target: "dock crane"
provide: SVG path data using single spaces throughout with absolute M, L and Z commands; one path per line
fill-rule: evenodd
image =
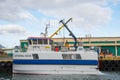
M 78 44 L 77 39 L 76 37 L 68 27 L 64 21 L 65 20 L 61 20 L 60 23 L 62 23 L 65 28 L 69 31 L 71 37 L 72 36 L 73 37 L 75 42 L 74 41 L 75 52 L 77 49 L 77 42 Z M 72 19 L 71 17 L 68 21 L 72 20 Z
M 64 26 L 64 25 L 60 26 L 50 37 L 51 38 L 59 32 Z M 66 24 L 70 21 L 72 20 L 70 19 L 65 23 L 63 24 Z

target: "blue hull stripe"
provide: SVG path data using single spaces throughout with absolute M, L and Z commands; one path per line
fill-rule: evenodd
M 41 65 L 97 65 L 98 63 L 98 61 L 96 60 L 21 60 L 15 59 L 14 61 L 13 59 L 13 64 L 35 64 L 38 65 L 36 64 Z

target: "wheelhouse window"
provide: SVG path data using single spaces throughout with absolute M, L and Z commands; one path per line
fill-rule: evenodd
M 31 45 L 32 44 L 31 40 L 28 40 L 29 44 Z
M 42 39 L 39 39 L 38 42 L 38 44 L 42 44 Z
M 48 39 L 44 39 L 44 44 L 48 44 Z
M 53 43 L 53 40 L 50 40 L 50 45 L 54 44 Z
M 33 44 L 37 44 L 37 39 L 33 39 Z

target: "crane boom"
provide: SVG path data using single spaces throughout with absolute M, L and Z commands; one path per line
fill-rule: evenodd
M 59 32 L 57 31 L 59 31 L 65 26 L 63 25 L 59 27 L 50 37 L 51 38 Z
M 69 31 L 71 37 L 72 36 L 73 37 L 75 42 L 74 41 L 75 52 L 77 49 L 77 42 L 78 44 L 77 39 L 76 37 L 68 27 L 64 21 L 64 20 L 59 21 L 63 24 L 65 28 Z M 68 19 L 71 20 L 72 20 L 72 18 Z
M 51 38 L 59 32 L 57 31 L 59 31 L 65 26 L 63 25 L 59 27 L 50 37 Z M 66 24 L 72 19 L 70 19 L 64 24 Z

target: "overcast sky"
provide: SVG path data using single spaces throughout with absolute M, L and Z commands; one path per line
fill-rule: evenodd
M 118 0 L 0 0 L 0 44 L 4 45 L 6 47 L 12 47 L 16 45 L 19 45 L 19 41 L 22 39 L 27 39 L 27 37 L 32 36 L 40 36 L 40 33 L 44 32 L 45 28 L 47 24 L 50 24 L 48 30 L 48 36 L 49 36 L 63 24 L 60 24 L 59 21 L 63 19 L 64 19 L 65 22 L 70 18 L 74 19 L 66 25 L 68 25 L 68 26 L 76 36 L 77 37 L 85 37 L 86 34 L 91 34 L 92 37 L 120 37 L 120 1 Z M 64 29 L 62 29 L 59 33 L 59 35 L 53 37 L 69 37 L 69 32 Z

